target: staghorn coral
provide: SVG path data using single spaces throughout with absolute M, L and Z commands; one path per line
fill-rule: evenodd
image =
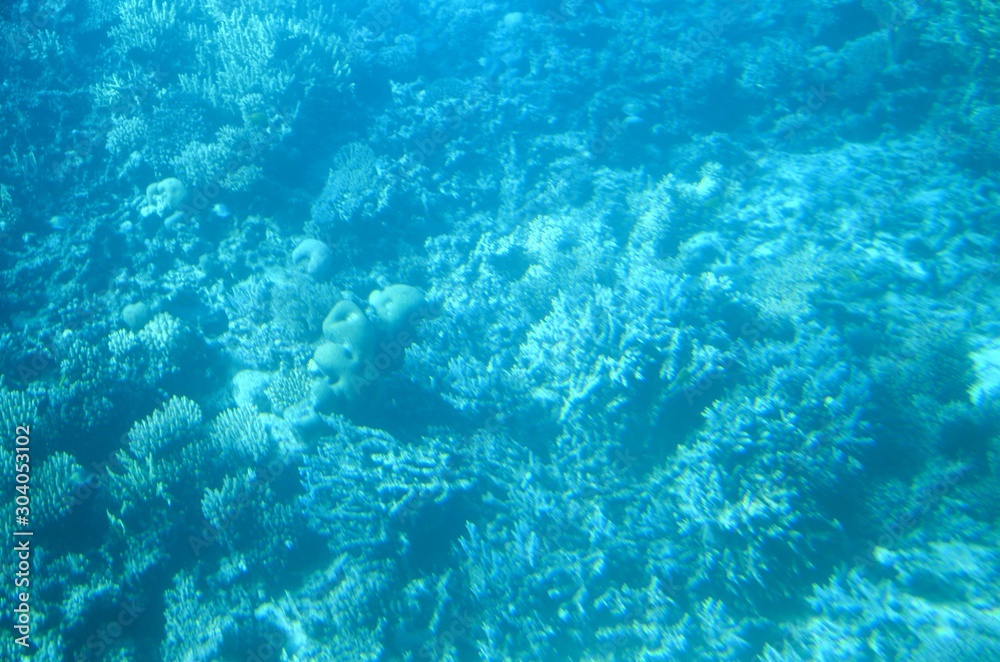
M 259 473 L 243 472 L 224 478 L 219 488 L 206 488 L 201 499 L 201 511 L 204 517 L 204 525 L 200 530 L 200 537 L 191 540 L 194 549 L 200 552 L 214 542 L 224 545 L 228 556 L 223 563 L 240 568 L 246 573 L 267 572 L 271 577 L 287 568 L 292 554 L 305 536 L 293 505 L 280 501 L 271 485 L 286 469 L 279 463 L 273 463 Z
M 108 337 L 107 345 L 111 356 L 111 364 L 114 370 L 131 380 L 152 386 L 159 383 L 166 378 L 179 372 L 180 368 L 179 364 L 189 341 L 186 331 L 179 320 L 168 313 L 160 313 L 150 319 L 139 331 L 119 330 L 111 333 Z
M 812 620 L 801 632 L 796 632 L 781 650 L 769 650 L 766 659 L 797 659 L 809 658 L 818 654 L 830 659 L 845 660 L 874 655 L 894 659 L 915 647 L 916 639 L 903 613 L 902 597 L 897 588 L 885 581 L 877 583 L 870 581 L 857 569 L 837 572 L 825 585 L 814 587 L 814 594 L 808 599 L 814 611 L 823 614 L 825 618 Z
M 950 662 L 970 662 L 997 658 L 1000 654 L 1000 624 L 996 623 L 994 617 L 978 615 L 973 618 L 966 618 L 962 626 L 950 632 L 935 633 L 922 638 L 920 645 L 911 656 L 912 662 L 931 662 L 944 659 Z
M 82 468 L 70 454 L 61 451 L 52 454 L 43 462 L 35 478 L 36 492 L 33 502 L 33 524 L 41 528 L 58 522 L 73 509 L 74 501 L 72 493 L 83 472 Z
M 859 453 L 869 444 L 862 408 L 868 393 L 868 381 L 833 351 L 835 343 L 816 328 L 813 337 L 787 347 L 776 343 L 749 351 L 745 361 L 761 367 L 752 386 L 741 384 L 705 411 L 705 423 L 693 441 L 679 448 L 673 479 L 681 533 L 704 540 L 696 573 L 733 597 L 756 605 L 790 597 L 796 585 L 810 572 L 817 545 L 845 547 L 846 539 L 830 510 L 830 495 L 839 483 L 860 472 Z
M 806 245 L 778 263 L 768 260 L 761 260 L 759 264 L 754 264 L 754 279 L 750 289 L 760 304 L 763 313 L 776 319 L 789 318 L 797 320 L 807 316 L 813 311 L 809 301 L 810 295 L 819 289 L 818 281 L 830 259 L 814 245 Z M 761 254 L 765 256 L 773 251 L 773 247 L 761 247 Z
M 193 140 L 184 145 L 180 153 L 171 159 L 170 164 L 183 179 L 196 187 L 204 186 L 211 183 L 216 182 L 227 175 L 226 169 L 227 161 L 231 156 L 233 144 L 224 144 L 219 140 L 209 143 Z M 227 186 L 227 190 L 235 190 Z
M 346 659 L 375 662 L 386 654 L 385 642 L 391 626 L 384 610 L 393 588 L 390 563 L 383 559 L 361 559 L 345 552 L 333 558 L 328 565 L 310 576 L 295 595 L 291 605 L 285 600 L 261 605 L 255 610 L 261 621 L 270 623 L 272 634 L 276 628 L 281 634 L 279 642 L 289 653 L 297 653 L 301 658 L 326 662 Z M 335 608 L 337 604 L 357 605 L 354 609 Z M 280 622 L 282 615 L 290 627 L 283 627 Z
M 118 5 L 118 13 L 119 23 L 111 29 L 110 34 L 117 50 L 124 54 L 132 50 L 154 51 L 166 42 L 181 37 L 177 19 L 177 8 L 175 4 L 164 1 L 148 0 L 122 0 Z
M 377 156 L 368 145 L 361 143 L 351 143 L 338 150 L 324 188 L 312 206 L 312 221 L 319 230 L 325 234 L 330 232 L 337 223 L 351 220 L 357 216 L 363 219 L 370 218 L 385 205 L 384 192 L 380 190 Z
M 174 397 L 169 400 L 162 409 L 155 410 L 152 415 L 137 423 L 129 433 L 129 450 L 134 457 L 141 458 L 169 449 L 177 447 L 187 441 L 189 433 L 202 423 L 201 409 L 192 400 L 182 397 Z
M 349 67 L 340 46 L 333 14 L 314 3 L 287 4 L 262 9 L 253 1 L 199 4 L 135 0 L 118 3 L 119 22 L 110 30 L 112 57 L 143 62 L 144 68 L 135 67 L 128 77 L 113 73 L 92 90 L 108 116 L 109 150 L 119 172 L 127 173 L 143 162 L 152 164 L 157 171 L 177 171 L 195 189 L 187 213 L 201 212 L 219 187 L 231 191 L 249 191 L 262 180 L 262 165 L 278 144 L 288 136 L 304 99 L 328 93 L 350 95 Z M 165 70 L 178 71 L 178 76 L 163 76 Z
M 398 546 L 405 543 L 406 531 L 414 524 L 408 510 L 442 503 L 471 487 L 472 481 L 449 468 L 449 452 L 439 443 L 431 440 L 424 446 L 405 446 L 383 431 L 355 426 L 340 417 L 333 417 L 327 420 L 337 431 L 336 437 L 325 437 L 314 454 L 307 456 L 302 471 L 302 481 L 305 492 L 300 501 L 309 514 L 309 524 L 326 538 L 331 549 L 339 552 L 374 545 Z
M 191 470 L 197 475 L 206 469 L 188 465 L 181 459 L 181 452 L 188 444 L 195 443 L 201 436 L 202 415 L 200 407 L 189 398 L 173 397 L 148 417 L 136 423 L 128 433 L 128 455 L 122 457 L 121 467 L 110 474 L 111 491 L 120 505 L 122 515 L 134 511 L 137 516 L 150 515 L 154 513 L 144 513 L 143 506 L 157 499 L 171 500 L 170 489 L 190 484 Z
M 221 454 L 221 458 L 224 463 L 231 466 L 258 465 L 274 451 L 268 431 L 255 409 L 245 406 L 224 410 L 214 419 L 210 427 L 210 440 L 216 451 Z
M 218 597 L 206 609 L 204 592 L 199 590 L 192 574 L 181 572 L 174 577 L 172 588 L 165 592 L 166 633 L 163 642 L 163 653 L 165 657 L 181 654 L 184 658 L 193 662 L 206 662 L 217 658 L 221 651 L 224 636 L 234 627 L 233 611 L 231 603 L 226 609 L 219 609 Z
M 301 370 L 292 369 L 288 370 L 282 370 L 270 380 L 264 392 L 267 397 L 271 407 L 271 411 L 280 415 L 288 408 L 310 398 L 312 391 L 312 381 L 307 373 Z
M 227 314 L 230 320 L 234 322 L 245 317 L 249 323 L 260 322 L 259 316 L 268 297 L 268 283 L 258 278 L 250 278 L 236 284 L 227 291 L 224 303 Z
M 0 381 L 0 425 L 5 434 L 13 434 L 16 426 L 31 425 L 35 422 L 38 405 L 37 400 L 25 392 L 10 390 Z

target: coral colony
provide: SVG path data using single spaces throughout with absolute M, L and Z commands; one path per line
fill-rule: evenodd
M 459 0 L 25 0 L 0 6 L 0 537 L 3 541 L 0 659 L 45 662 L 290 662 L 975 661 L 1000 659 L 1000 7 L 981 0 L 475 2 Z

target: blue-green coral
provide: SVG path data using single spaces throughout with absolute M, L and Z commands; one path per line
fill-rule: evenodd
M 464 3 L 291 1 L 91 1 L 15 3 L 0 10 L 0 45 L 6 74 L 0 112 L 0 372 L 0 424 L 32 424 L 33 638 L 38 659 L 540 660 L 975 659 L 996 650 L 998 445 L 1000 425 L 988 349 L 997 345 L 998 107 L 995 9 L 988 3 L 835 0 L 807 5 L 709 1 L 695 10 L 662 2 L 551 3 L 543 7 Z M 15 460 L 2 446 L 0 474 L 12 496 Z M 0 658 L 20 653 L 5 637 Z

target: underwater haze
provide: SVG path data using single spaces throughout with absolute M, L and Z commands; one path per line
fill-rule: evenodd
M 17 0 L 0 10 L 0 662 L 283 662 L 1000 661 L 1000 4 L 993 0 L 539 0 L 535 2 L 411 0 Z

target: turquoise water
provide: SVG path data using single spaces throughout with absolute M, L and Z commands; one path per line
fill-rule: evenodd
M 2 566 L 0 660 L 288 661 L 1000 660 L 1000 260 L 1000 5 L 982 0 L 891 0 L 500 3 L 278 0 L 25 0 L 0 9 L 0 447 Z

